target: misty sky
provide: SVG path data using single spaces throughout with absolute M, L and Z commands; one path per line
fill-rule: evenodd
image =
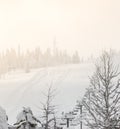
M 27 49 L 27 48 L 31 49 L 37 46 L 44 50 L 48 47 L 53 47 L 53 41 L 56 36 L 57 47 L 61 49 L 67 49 L 69 53 L 74 52 L 72 51 L 78 50 L 81 56 L 87 57 L 92 54 L 97 55 L 99 54 L 101 50 L 106 49 L 111 49 L 109 48 L 120 50 L 120 0 L 0 0 L 0 50 L 7 48 L 14 47 L 12 48 L 17 48 L 18 44 L 20 44 L 22 49 Z

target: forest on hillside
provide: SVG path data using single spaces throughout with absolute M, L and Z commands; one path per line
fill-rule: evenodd
M 27 50 L 24 52 L 22 52 L 20 47 L 19 45 L 17 52 L 16 50 L 12 48 L 7 50 L 3 52 L 0 52 L 0 75 L 2 75 L 10 71 L 13 71 L 17 69 L 23 69 L 26 73 L 31 71 L 30 70 L 30 69 L 35 68 L 39 68 L 49 66 L 55 66 L 65 64 L 70 64 L 74 63 L 74 64 L 82 62 L 82 58 L 81 60 L 77 51 L 74 52 L 73 55 L 69 55 L 66 50 L 63 50 L 63 51 L 56 48 L 53 50 L 52 50 L 49 48 L 47 48 L 43 53 L 40 48 L 41 47 L 36 47 L 36 48 L 30 51 L 31 50 Z

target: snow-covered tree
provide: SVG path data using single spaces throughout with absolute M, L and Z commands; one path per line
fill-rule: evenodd
M 5 110 L 1 107 L 0 108 L 0 129 L 8 129 L 7 118 Z
M 72 62 L 76 64 L 79 63 L 80 63 L 80 58 L 78 52 L 77 51 L 73 54 L 72 61 Z
M 83 104 L 86 111 L 87 115 L 85 118 L 86 124 L 89 128 L 94 129 L 114 129 L 118 127 L 120 127 L 120 117 L 119 119 L 120 111 L 120 81 L 119 76 L 120 72 L 118 72 L 118 67 L 115 66 L 112 53 L 104 52 L 100 58 L 101 59 L 97 61 L 95 72 L 91 78 L 90 79 L 90 86 L 87 90 L 85 95 L 83 99 Z
M 41 122 L 34 116 L 32 111 L 29 107 L 27 108 L 24 107 L 22 111 L 22 112 L 19 113 L 17 117 L 17 121 L 14 125 L 14 127 L 21 129 L 36 129 L 37 127 L 37 125 L 38 121 L 41 125 Z

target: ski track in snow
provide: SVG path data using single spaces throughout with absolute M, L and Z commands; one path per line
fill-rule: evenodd
M 38 115 L 37 111 L 40 109 L 37 109 L 37 105 L 40 106 L 40 101 L 44 101 L 44 97 L 42 94 L 43 91 L 45 93 L 51 83 L 53 88 L 57 89 L 58 94 L 55 98 L 56 103 L 59 107 L 61 111 L 64 110 L 66 111 L 74 107 L 75 101 L 80 97 L 84 95 L 85 89 L 88 85 L 88 76 L 89 76 L 91 72 L 90 67 L 91 69 L 91 65 L 81 64 L 78 65 L 64 66 L 58 67 L 42 68 L 38 70 L 28 79 L 22 81 L 21 79 L 17 81 L 9 82 L 8 84 L 7 79 L 6 79 L 4 83 L 0 81 L 0 92 L 2 92 L 3 93 L 0 98 L 1 101 L 6 110 L 7 114 L 8 114 L 10 123 L 14 123 L 17 115 L 20 110 L 21 110 L 23 106 L 28 106 L 32 107 L 33 111 L 34 112 Z M 20 77 L 24 79 L 24 76 Z M 27 74 L 24 75 L 27 76 Z

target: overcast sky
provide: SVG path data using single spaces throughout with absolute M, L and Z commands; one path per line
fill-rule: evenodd
M 56 36 L 57 46 L 61 49 L 67 49 L 69 53 L 77 50 L 79 51 L 80 55 L 86 57 L 92 54 L 97 55 L 99 54 L 101 50 L 106 49 L 111 49 L 109 48 L 120 50 L 120 0 L 0 0 L 0 50 L 7 48 L 14 47 L 12 48 L 17 48 L 18 44 L 20 44 L 22 49 L 26 49 L 27 48 L 31 49 L 39 45 L 41 49 L 45 49 L 48 47 L 53 47 L 53 41 Z

